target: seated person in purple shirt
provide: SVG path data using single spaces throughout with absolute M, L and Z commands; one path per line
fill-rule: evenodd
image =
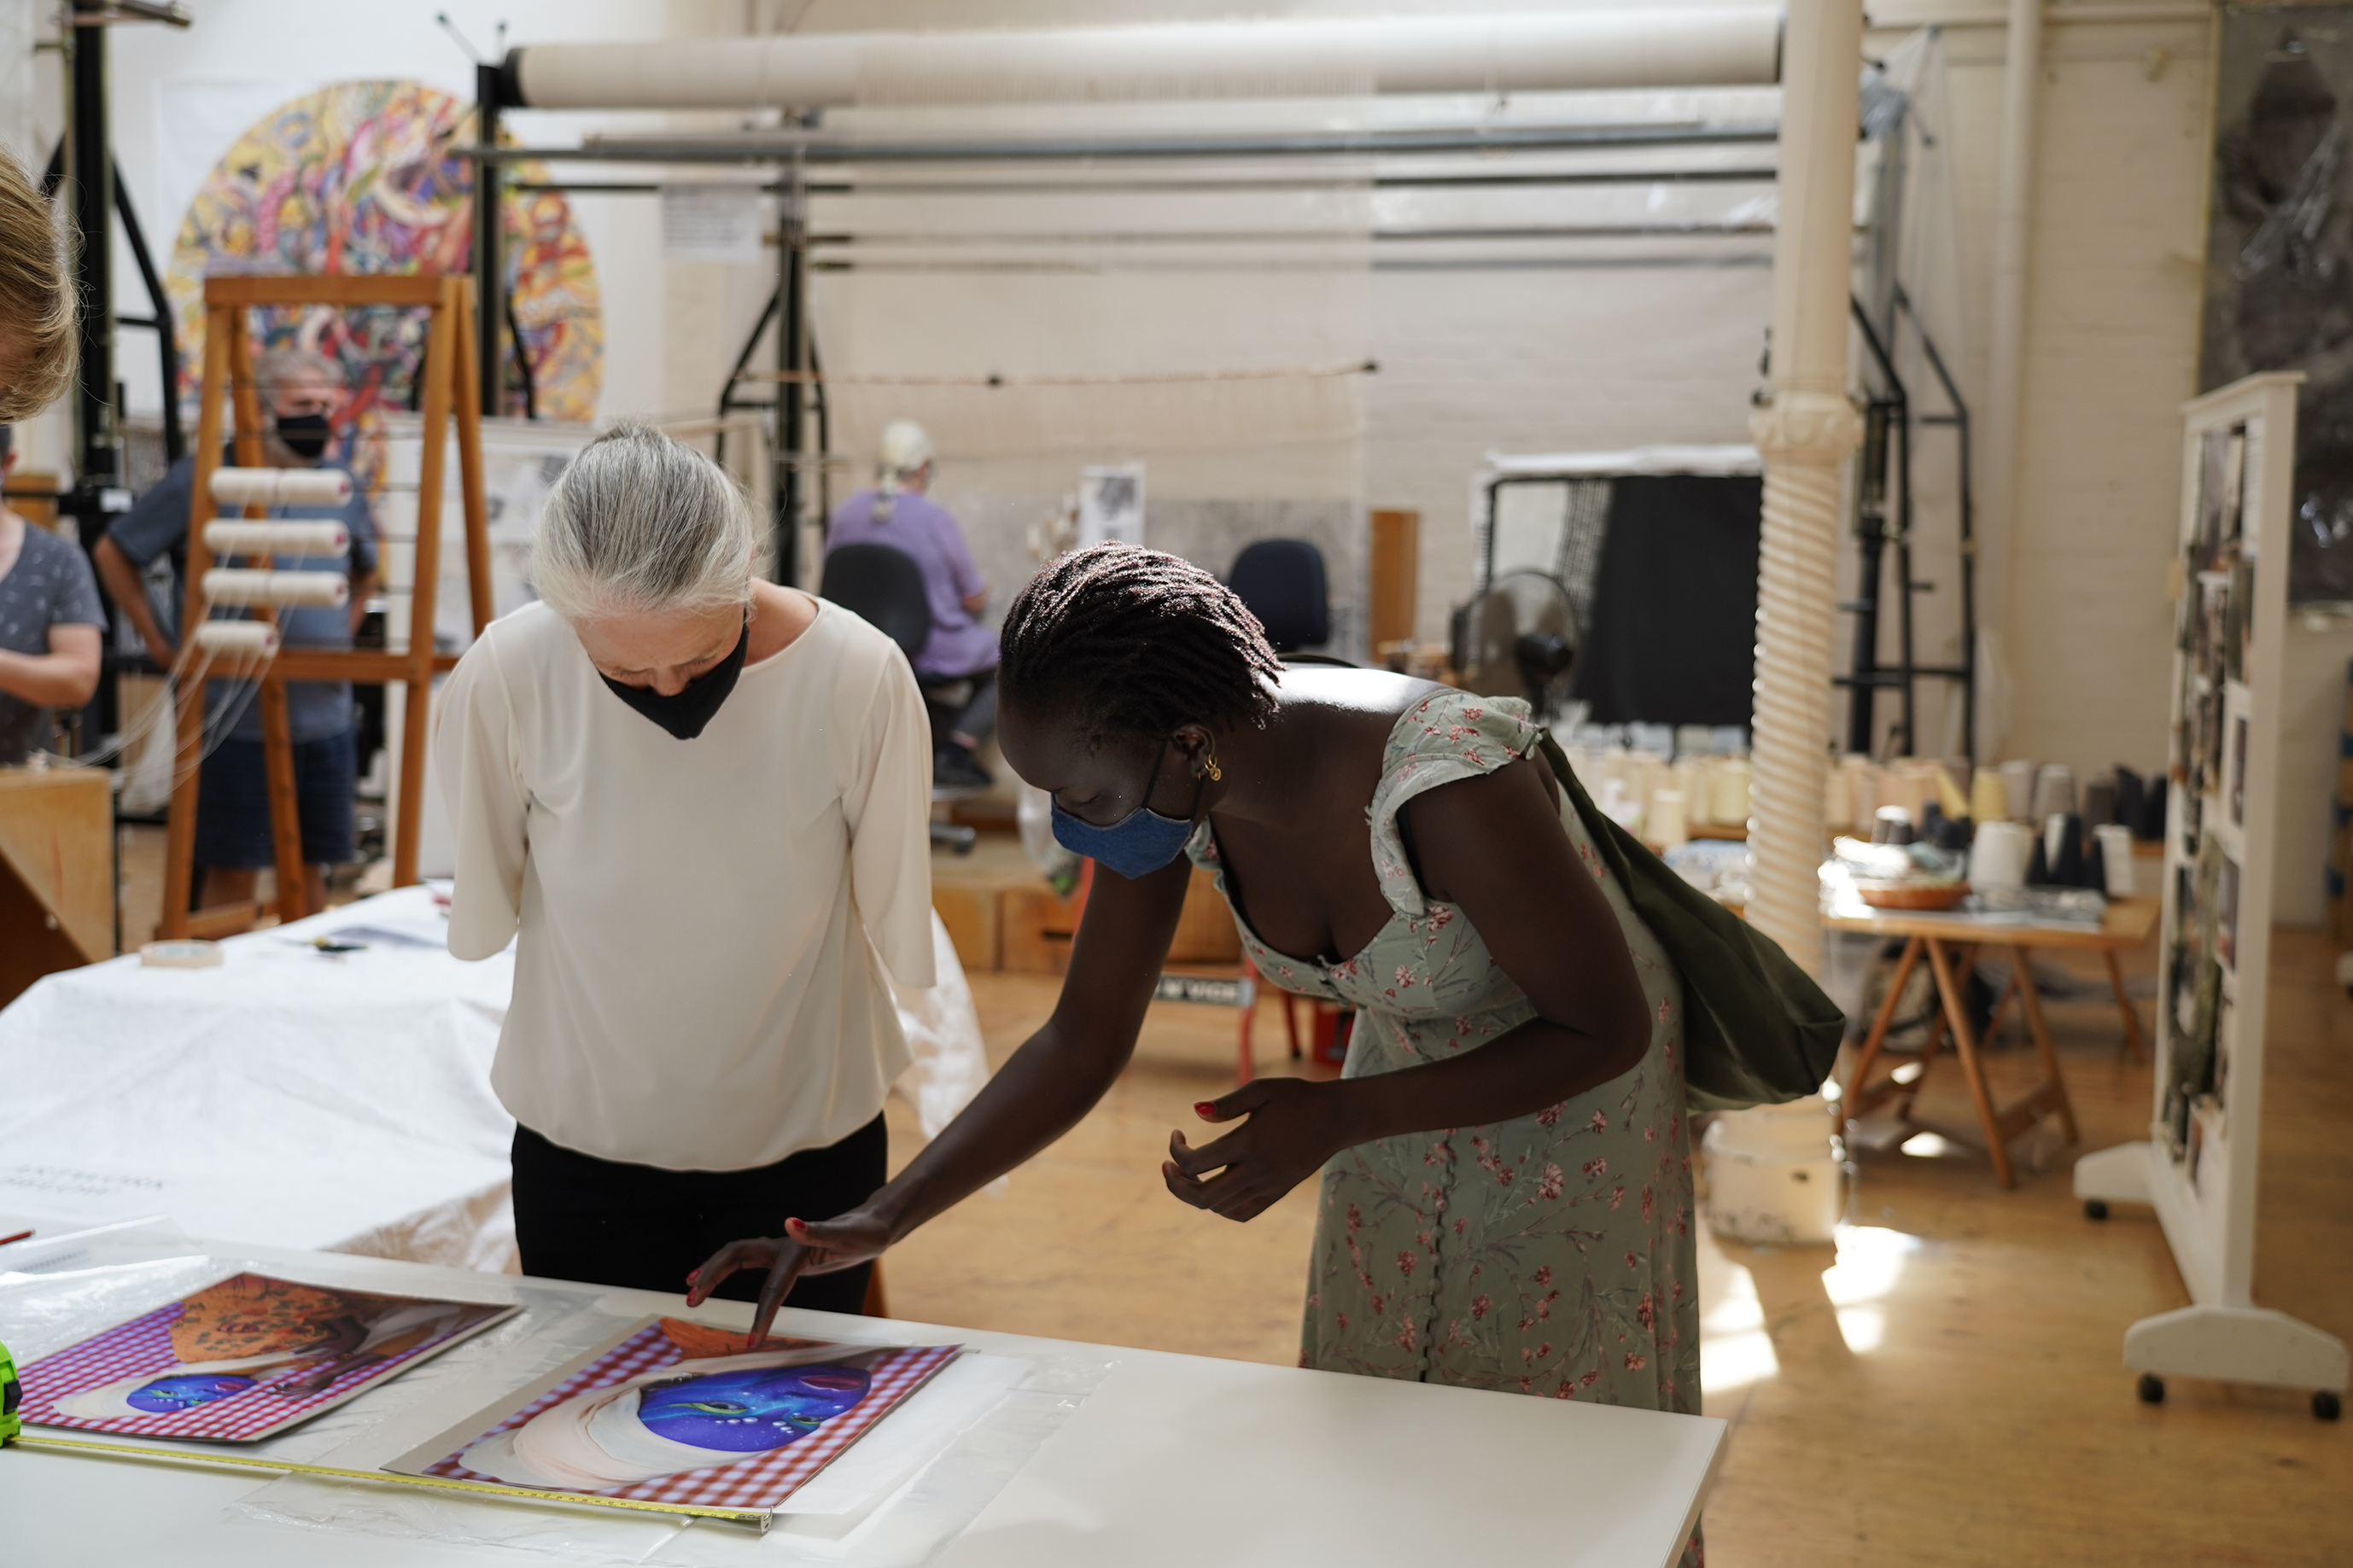
M 924 495 L 932 475 L 932 447 L 923 427 L 903 419 L 885 427 L 875 487 L 858 492 L 835 509 L 828 521 L 827 552 L 851 543 L 876 543 L 896 548 L 913 558 L 922 571 L 933 622 L 930 638 L 913 664 L 934 721 L 934 786 L 984 788 L 994 781 L 974 754 L 994 730 L 998 638 L 993 629 L 976 618 L 986 606 L 987 590 L 954 516 Z

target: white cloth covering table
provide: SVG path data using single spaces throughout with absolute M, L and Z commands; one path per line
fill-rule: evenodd
M 786 1310 L 777 1331 L 879 1342 L 955 1342 L 1005 1355 L 1113 1361 L 1109 1375 L 980 1514 L 931 1560 L 941 1568 L 1293 1568 L 1316 1563 L 1427 1564 L 1472 1557 L 1577 1568 L 1661 1568 L 1676 1561 L 1725 1451 L 1724 1421 L 1345 1374 Z M 0 1450 L 0 1559 L 26 1564 L 171 1563 L 177 1568 L 282 1568 L 333 1562 L 340 1568 L 429 1568 L 441 1564 L 548 1562 L 526 1552 L 229 1521 L 226 1508 L 258 1487 L 251 1474 L 23 1450 Z M 680 1298 L 543 1281 L 488 1281 L 482 1275 L 389 1260 L 232 1247 L 222 1255 L 301 1268 L 303 1277 L 387 1292 L 481 1294 L 487 1286 L 577 1293 L 617 1312 L 683 1312 Z M 748 1326 L 749 1306 L 718 1301 L 691 1315 L 738 1329 Z M 500 1391 L 459 1389 L 454 1423 Z
M 498 1270 L 513 1263 L 509 1152 L 514 1122 L 491 1090 L 489 1075 L 513 982 L 513 950 L 477 963 L 452 958 L 432 895 L 423 887 L 397 889 L 290 924 L 225 941 L 220 968 L 144 968 L 135 954 L 46 977 L 0 1013 L 0 1208 L 83 1225 L 170 1214 L 197 1235 Z M 987 1065 L 969 990 L 944 930 L 934 917 L 935 987 L 893 994 L 915 1062 L 900 1082 L 928 1133 L 942 1126 L 987 1080 Z M 321 953 L 310 939 L 339 931 L 366 944 L 360 952 Z

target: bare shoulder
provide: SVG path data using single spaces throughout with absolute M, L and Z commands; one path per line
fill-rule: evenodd
M 1404 714 L 1430 696 L 1449 689 L 1432 682 L 1384 670 L 1314 665 L 1287 667 L 1279 686 L 1283 708 L 1353 732 L 1375 732 L 1383 743 Z

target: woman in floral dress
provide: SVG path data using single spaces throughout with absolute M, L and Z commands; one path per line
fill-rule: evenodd
M 858 1264 L 1058 1137 L 1096 1103 L 1128 1059 L 1183 905 L 1192 860 L 1215 868 L 1253 963 L 1272 984 L 1354 1005 L 1358 1017 L 1343 1079 L 1261 1079 L 1197 1110 L 1221 1135 L 1198 1146 L 1177 1131 L 1163 1175 L 1178 1199 L 1244 1221 L 1321 1170 L 1320 1215 L 1307 1286 L 1303 1365 L 1683 1413 L 1699 1405 L 1696 1303 L 1679 975 L 1606 869 L 1544 762 L 1525 707 L 1376 671 L 1282 667 L 1231 592 L 1183 561 L 1132 546 L 1103 544 L 1050 563 L 1009 608 L 1002 638 L 1000 739 L 1014 770 L 1053 796 L 1057 837 L 1099 864 L 1057 1011 L 951 1127 L 857 1211 L 724 1248 L 698 1272 L 698 1296 L 740 1268 L 769 1271 L 757 1332 L 797 1274 Z

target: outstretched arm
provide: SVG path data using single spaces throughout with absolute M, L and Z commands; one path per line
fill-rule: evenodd
M 1430 900 L 1454 908 L 1477 929 L 1495 961 L 1536 1007 L 1536 1017 L 1472 1051 L 1402 1070 L 1324 1084 L 1281 1078 L 1257 1080 L 1215 1101 L 1204 1118 L 1215 1123 L 1247 1117 L 1235 1131 L 1197 1150 L 1176 1131 L 1163 1175 L 1176 1197 L 1240 1221 L 1256 1216 L 1345 1147 L 1425 1129 L 1477 1126 L 1533 1113 L 1590 1090 L 1636 1066 L 1649 1048 L 1648 1005 L 1620 927 L 1601 889 L 1570 844 L 1538 763 L 1521 761 L 1488 774 L 1440 786 L 1415 799 L 1409 809 L 1418 873 Z
M 1052 1142 L 1079 1121 L 1107 1091 L 1130 1057 L 1177 921 L 1189 879 L 1189 866 L 1182 860 L 1136 880 L 1097 870 L 1058 1005 L 1050 1019 L 1013 1055 L 968 1107 L 898 1174 L 858 1208 L 834 1220 L 808 1223 L 788 1217 L 783 1237 L 739 1240 L 720 1250 L 690 1278 L 689 1305 L 700 1305 L 728 1277 L 748 1268 L 766 1270 L 750 1342 L 764 1338 L 783 1299 L 799 1275 L 845 1268 L 871 1259 L 923 1224 Z

